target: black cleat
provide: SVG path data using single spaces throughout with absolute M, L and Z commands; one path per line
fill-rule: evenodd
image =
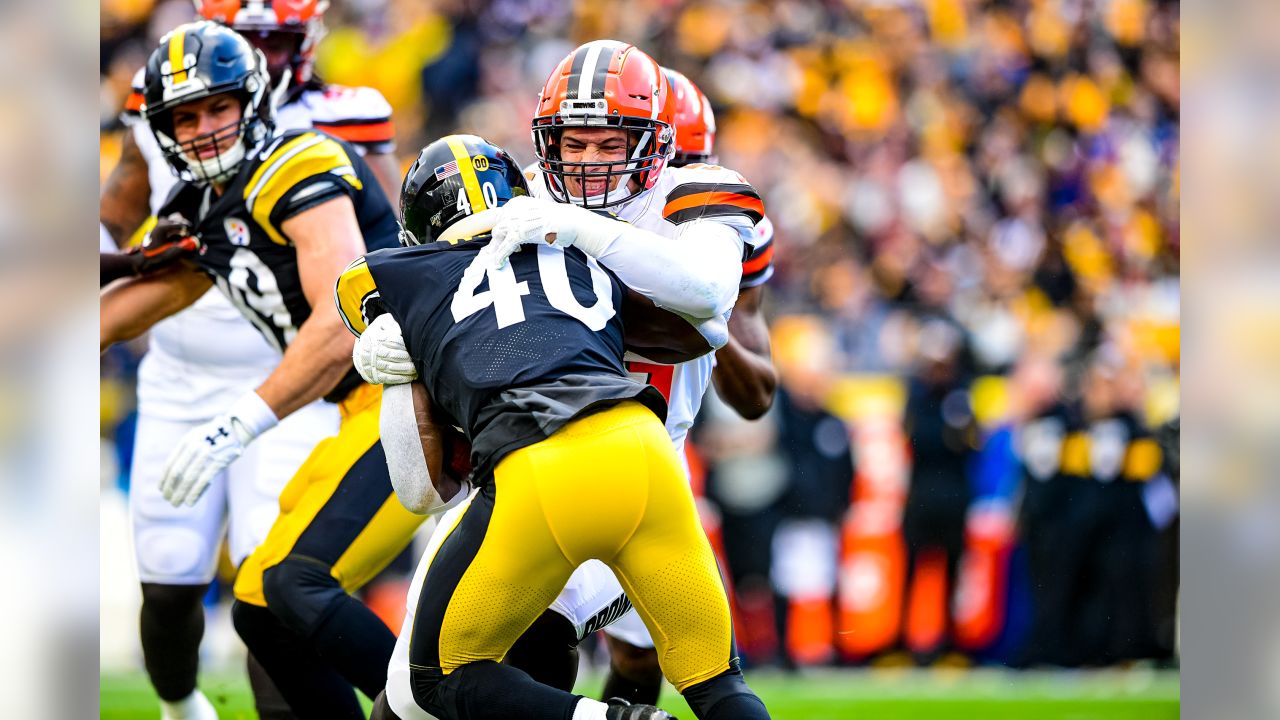
M 607 720 L 678 720 L 674 716 L 652 705 L 633 705 L 623 699 L 614 697 L 607 700 L 608 709 L 606 713 Z

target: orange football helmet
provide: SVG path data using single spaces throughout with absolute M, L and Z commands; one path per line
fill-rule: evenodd
M 266 53 L 270 61 L 272 54 L 264 44 L 283 36 L 291 43 L 291 55 L 286 64 L 269 63 L 273 83 L 279 82 L 287 65 L 292 71 L 292 82 L 298 85 L 308 82 L 312 77 L 316 47 L 326 32 L 322 18 L 329 5 L 328 0 L 193 0 L 200 17 L 227 25 L 243 35 Z
M 653 187 L 674 152 L 673 106 L 667 81 L 656 61 L 634 46 L 615 40 L 596 40 L 578 47 L 562 60 L 544 85 L 532 125 L 535 152 L 549 190 L 558 202 L 571 202 L 594 209 L 614 206 Z M 559 146 L 561 131 L 567 127 L 603 127 L 624 129 L 628 134 L 628 157 L 623 162 L 569 162 L 561 160 Z M 619 178 L 616 188 L 595 198 L 571 196 L 564 179 L 571 175 L 581 180 L 583 188 L 591 180 Z M 634 177 L 640 188 L 633 192 L 628 183 Z
M 678 167 L 694 163 L 706 163 L 715 164 L 717 160 L 714 151 L 716 128 L 714 116 L 709 100 L 695 84 L 680 72 L 664 67 L 663 71 L 672 90 L 672 97 L 674 102 L 675 154 L 671 164 Z

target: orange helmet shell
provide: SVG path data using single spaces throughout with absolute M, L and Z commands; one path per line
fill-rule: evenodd
M 708 99 L 696 85 L 683 74 L 669 68 L 662 68 L 672 90 L 674 109 L 675 141 L 675 155 L 671 165 L 680 166 L 700 162 L 715 163 L 714 145 L 716 130 L 714 115 Z
M 264 0 L 258 3 L 251 0 L 195 0 L 196 9 L 203 18 L 227 24 L 235 29 L 242 29 L 236 25 L 255 23 L 261 25 L 269 23 L 277 27 L 298 26 L 304 25 L 314 18 L 321 18 L 328 5 L 327 0 Z M 268 29 L 263 26 L 254 29 Z
M 673 109 L 669 101 L 670 89 L 659 65 L 649 56 L 634 46 L 613 40 L 597 40 L 580 46 L 563 59 L 544 86 L 535 116 L 540 119 L 561 115 L 566 124 L 598 124 L 589 122 L 573 123 L 571 119 L 597 107 L 590 104 L 592 100 L 603 100 L 608 114 L 650 119 L 673 125 Z
M 295 83 L 304 83 L 311 79 L 317 45 L 326 32 L 323 22 L 323 16 L 329 5 L 329 0 L 194 0 L 196 10 L 202 18 L 222 23 L 243 34 L 284 32 L 302 35 L 295 54 L 290 63 Z
M 674 152 L 674 109 L 667 80 L 657 62 L 636 47 L 616 40 L 596 40 L 578 47 L 561 61 L 544 85 L 532 123 L 535 149 L 552 193 L 561 201 L 568 201 L 563 180 L 567 173 L 584 177 L 635 176 L 643 191 L 652 187 Z M 557 147 L 559 131 L 566 127 L 618 127 L 633 133 L 638 140 L 629 153 L 630 157 L 623 168 L 589 168 L 603 163 L 568 163 L 560 160 Z M 606 202 L 602 207 L 622 202 L 623 198 Z

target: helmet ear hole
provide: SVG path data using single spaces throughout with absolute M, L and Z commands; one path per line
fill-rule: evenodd
M 398 235 L 399 244 L 403 247 L 408 247 L 420 245 L 421 243 L 414 233 L 405 228 L 403 225 L 398 223 L 399 230 Z

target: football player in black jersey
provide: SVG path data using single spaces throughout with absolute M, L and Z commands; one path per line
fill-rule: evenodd
M 176 447 L 165 470 L 161 491 L 174 505 L 197 502 L 212 477 L 238 457 L 246 445 L 285 416 L 323 396 L 341 407 L 340 434 L 320 442 L 281 494 L 281 512 L 266 539 L 241 566 L 236 580 L 233 618 L 240 634 L 299 716 L 313 718 L 364 718 L 352 685 L 373 698 L 384 686 L 394 635 L 368 608 L 348 594 L 373 577 L 407 545 L 423 518 L 406 511 L 393 495 L 377 428 L 382 389 L 365 384 L 351 368 L 352 341 L 330 300 L 333 282 L 351 260 L 367 250 L 397 245 L 395 213 L 364 160 L 347 143 L 313 130 L 274 132 L 265 58 L 234 31 L 211 22 L 185 24 L 163 37 L 146 70 L 145 115 L 169 162 L 181 179 L 160 214 L 185 220 L 202 245 L 195 258 L 151 275 L 123 280 L 106 288 L 101 298 L 101 346 L 135 337 L 159 320 L 189 305 L 214 283 L 284 356 L 269 377 L 212 421 L 191 431 Z
M 657 640 L 664 671 L 702 718 L 768 718 L 764 705 L 744 684 L 735 664 L 727 598 L 682 469 L 664 426 L 665 404 L 658 390 L 629 378 L 622 364 L 624 348 L 665 348 L 672 363 L 703 355 L 728 340 L 724 322 L 713 332 L 702 322 L 655 308 L 577 246 L 529 245 L 499 266 L 485 252 L 501 203 L 525 192 L 523 179 L 509 155 L 476 136 L 447 136 L 425 148 L 406 179 L 401 199 L 406 248 L 373 252 L 349 265 L 334 291 L 343 317 L 357 334 L 389 315 L 400 328 L 435 422 L 460 427 L 471 447 L 476 489 L 445 514 L 416 574 L 411 603 L 391 666 L 387 695 L 376 703 L 374 717 L 525 718 L 635 720 L 671 717 L 654 707 L 598 702 L 538 683 L 522 671 L 500 662 L 514 642 L 552 602 L 578 564 L 599 558 L 613 569 Z M 695 272 L 673 267 L 670 272 L 697 283 Z M 429 446 L 435 432 L 420 435 Z M 440 456 L 428 446 L 423 457 Z

